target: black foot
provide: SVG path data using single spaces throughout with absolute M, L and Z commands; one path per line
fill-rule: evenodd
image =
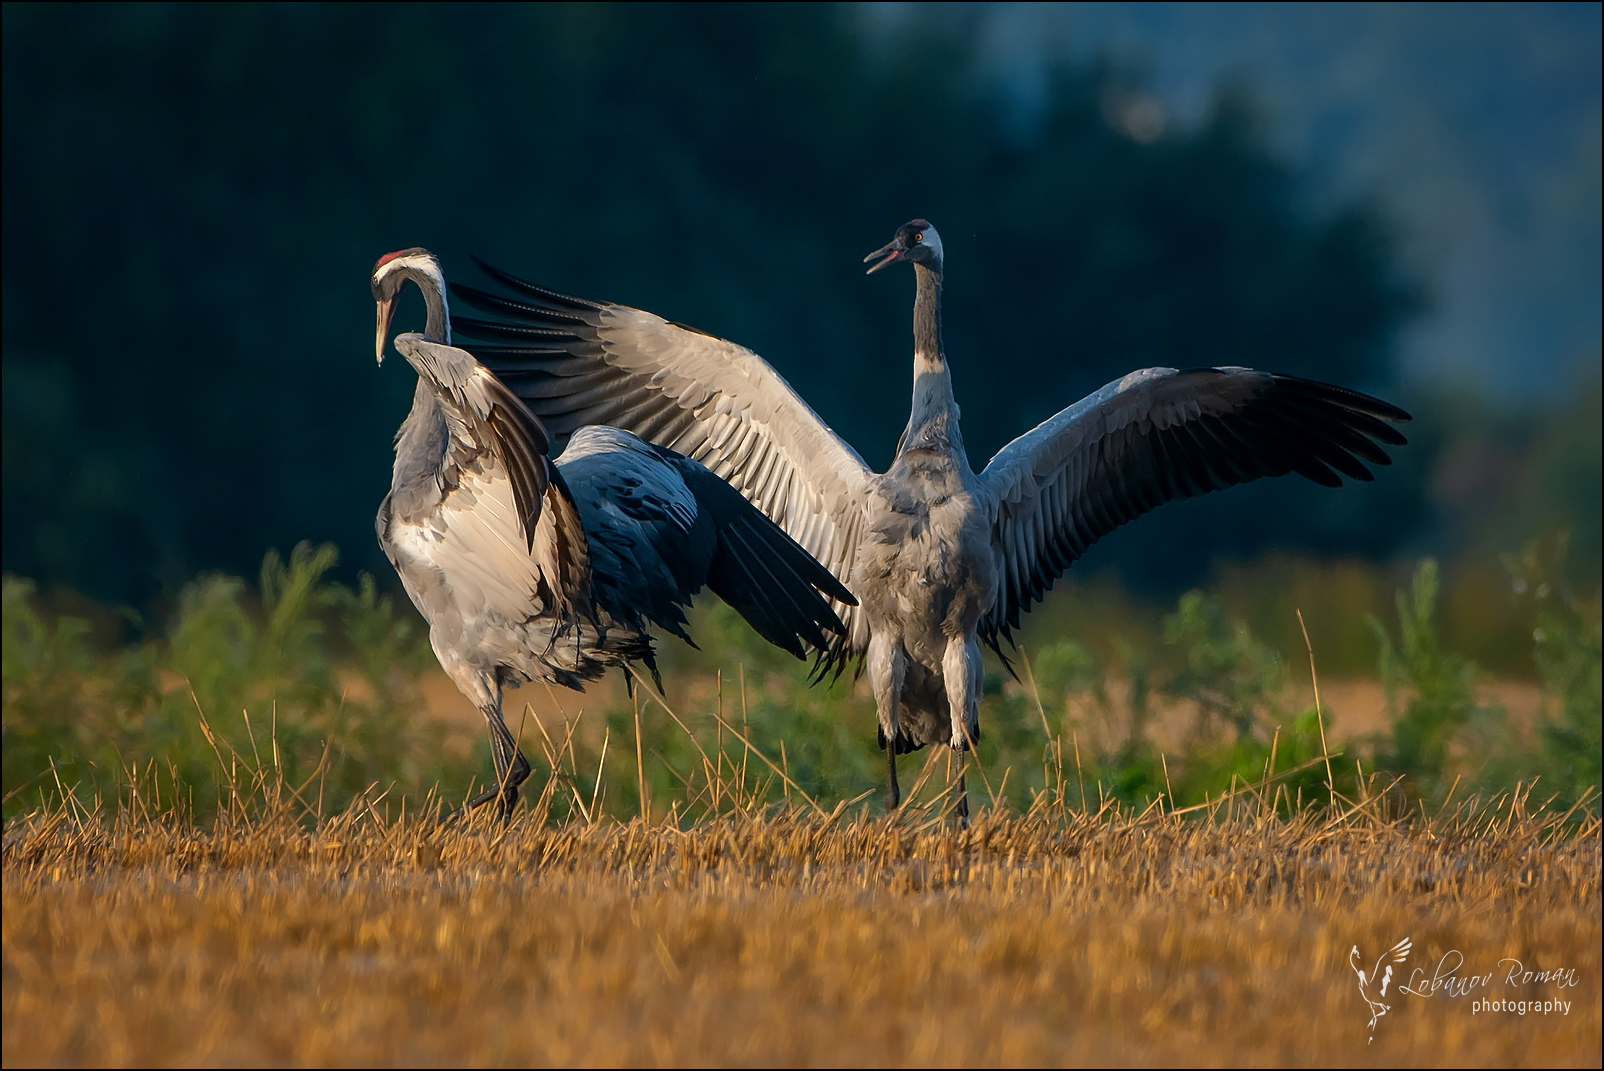
M 969 807 L 967 791 L 967 774 L 965 769 L 966 755 L 960 751 L 958 758 L 959 767 L 953 787 L 954 811 L 959 829 L 967 829 L 969 824 Z
M 898 782 L 896 767 L 896 752 L 894 748 L 886 748 L 887 762 L 887 781 L 885 798 L 886 804 L 886 810 L 888 814 L 893 812 L 900 806 L 900 788 Z
M 521 752 L 515 752 L 515 758 L 505 777 L 505 784 L 490 788 L 469 799 L 463 806 L 448 813 L 445 820 L 454 821 L 464 817 L 470 812 L 488 803 L 496 800 L 498 815 L 503 825 L 510 825 L 520 794 L 520 787 L 531 775 L 531 767 Z

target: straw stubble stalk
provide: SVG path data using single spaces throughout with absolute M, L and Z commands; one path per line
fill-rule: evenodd
M 1600 1026 L 1601 924 L 1597 816 L 1546 809 L 1531 782 L 1487 800 L 1473 796 L 1406 821 L 1380 821 L 1373 801 L 1282 812 L 1262 779 L 1198 809 L 1126 808 L 1111 799 L 1097 812 L 984 810 L 962 835 L 940 817 L 940 796 L 893 824 L 848 817 L 849 803 L 737 810 L 687 824 L 602 821 L 600 777 L 589 815 L 558 823 L 438 822 L 414 809 L 390 819 L 378 793 L 312 827 L 250 793 L 228 823 L 202 823 L 180 809 L 152 810 L 156 786 L 143 784 L 114 815 L 95 810 L 64 783 L 60 804 L 14 818 L 3 842 L 4 1056 L 7 1065 L 126 1063 L 741 1063 L 878 1064 L 941 1059 L 975 1065 L 1194 1061 L 1203 1048 L 1223 1063 L 1298 1061 L 1568 1065 L 1595 1059 Z M 1351 947 L 1373 956 L 1406 935 L 1417 943 L 1407 967 L 1431 968 L 1451 950 L 1479 972 L 1514 954 L 1527 969 L 1567 971 L 1570 1011 L 1533 1022 L 1469 1013 L 1465 1002 L 1400 997 L 1370 1036 L 1348 962 Z M 182 949 L 183 970 L 161 967 Z

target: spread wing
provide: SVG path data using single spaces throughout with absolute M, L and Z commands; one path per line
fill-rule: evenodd
M 863 512 L 872 475 L 860 456 L 834 433 L 763 358 L 738 345 L 677 325 L 639 309 L 564 296 L 479 264 L 514 297 L 452 284 L 452 295 L 462 303 L 499 314 L 498 322 L 453 316 L 453 331 L 488 342 L 467 344 L 472 353 L 506 382 L 559 439 L 586 425 L 612 425 L 696 460 L 737 489 L 839 579 L 848 580 L 863 526 Z M 835 603 L 848 632 L 824 656 L 838 665 L 867 648 L 867 624 L 858 608 Z
M 1412 947 L 1411 939 L 1405 938 L 1390 949 L 1382 959 L 1389 959 L 1393 962 L 1401 962 L 1405 960 L 1410 952 Z
M 981 624 L 981 637 L 996 649 L 1063 572 L 1096 541 L 1123 524 L 1163 504 L 1261 478 L 1297 473 L 1326 486 L 1340 486 L 1343 476 L 1366 481 L 1374 478 L 1366 466 L 1391 464 L 1383 446 L 1402 446 L 1407 440 L 1390 424 L 1411 419 L 1405 411 L 1370 396 L 1322 383 L 1238 367 L 1187 369 L 1153 368 L 1131 373 L 1051 418 L 1001 449 L 980 476 L 1000 502 L 993 535 L 1001 577 L 997 602 Z
M 507 387 L 465 351 L 410 333 L 397 336 L 393 344 L 437 394 L 449 438 L 436 475 L 441 497 L 428 514 L 392 516 L 391 534 L 398 546 L 441 569 L 455 590 L 465 586 L 479 599 L 513 619 L 544 613 L 572 618 L 588 595 L 588 561 L 584 533 L 572 498 L 546 453 L 550 441 L 539 421 Z

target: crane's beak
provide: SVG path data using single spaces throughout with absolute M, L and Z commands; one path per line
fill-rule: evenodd
M 393 314 L 395 298 L 377 301 L 376 357 L 377 363 L 382 367 L 389 323 Z
M 864 257 L 862 261 L 866 263 L 877 258 L 883 258 L 869 268 L 865 274 L 871 274 L 884 267 L 903 259 L 906 250 L 899 239 L 894 239 L 889 243 Z

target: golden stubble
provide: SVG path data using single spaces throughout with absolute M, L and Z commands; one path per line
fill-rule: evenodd
M 356 809 L 309 829 L 284 810 L 200 824 L 125 810 L 99 821 L 71 811 L 40 812 L 10 823 L 4 838 L 3 1051 L 6 1065 L 365 1064 L 714 1064 L 1007 1065 L 1087 1063 L 1512 1065 L 1597 1065 L 1600 1058 L 1600 823 L 1528 810 L 1518 792 L 1431 819 L 1387 820 L 1378 807 L 1354 805 L 1284 815 L 1250 804 L 1180 815 L 1040 806 L 1024 814 L 987 809 L 963 832 L 929 809 L 887 818 L 784 807 L 712 817 L 683 828 L 665 822 L 437 823 Z M 1370 962 L 1404 936 L 1415 942 L 1401 978 L 1459 952 L 1462 976 L 1496 971 L 1486 996 L 1569 1000 L 1570 1014 L 1471 1014 L 1471 1000 L 1393 994 L 1373 1038 L 1348 955 L 1355 944 Z M 1513 957 L 1530 969 L 1573 968 L 1575 985 L 1507 987 L 1498 960 Z

